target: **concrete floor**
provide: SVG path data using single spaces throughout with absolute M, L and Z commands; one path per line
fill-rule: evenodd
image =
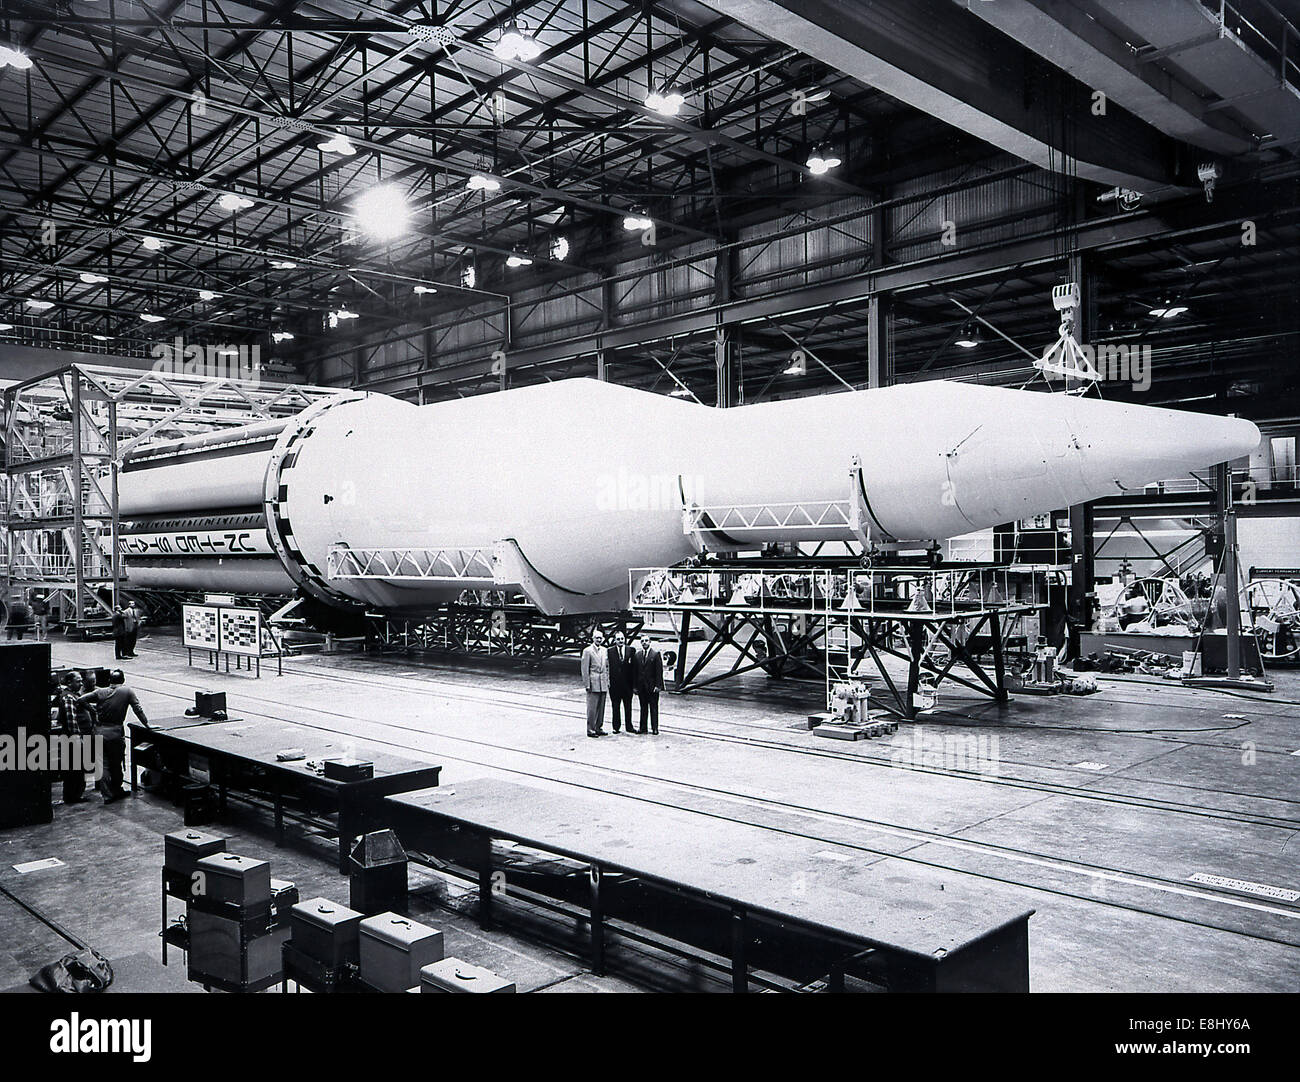
M 1021 698 L 1006 706 L 947 691 L 937 712 L 885 740 L 844 743 L 817 738 L 798 724 L 819 691 L 755 676 L 662 702 L 660 737 L 586 740 L 575 662 L 557 661 L 535 670 L 463 658 L 455 662 L 343 655 L 292 659 L 281 677 L 265 666 L 262 679 L 189 667 L 176 638 L 160 631 L 144 639 L 129 677 L 153 715 L 180 714 L 198 687 L 226 690 L 233 715 L 281 719 L 418 752 L 444 766 L 443 785 L 482 776 L 610 791 L 644 802 L 644 828 L 655 830 L 655 801 L 770 828 L 774 846 L 788 832 L 823 841 L 917 880 L 938 876 L 1037 911 L 1030 923 L 1031 985 L 1035 991 L 1295 991 L 1300 988 L 1300 903 L 1189 881 L 1198 872 L 1293 890 L 1300 888 L 1300 673 L 1276 672 L 1277 693 L 1259 700 L 1147 680 L 1102 678 L 1102 693 L 1089 697 Z M 58 808 L 53 826 L 0 834 L 0 882 L 114 957 L 157 956 L 157 874 L 163 833 L 179 824 L 176 810 L 147 798 L 111 807 Z M 420 904 L 448 933 L 449 949 L 466 957 L 517 976 L 521 988 L 715 987 L 712 977 L 644 955 L 627 956 L 617 978 L 593 979 L 571 953 L 562 928 L 482 933 L 462 910 L 460 889 L 430 875 Z M 295 880 L 304 893 L 346 897 L 346 885 L 328 865 L 328 845 L 307 837 L 275 850 L 265 823 L 252 816 L 235 824 L 240 847 L 272 859 L 274 876 Z M 19 982 L 50 954 L 44 931 L 6 922 L 0 933 L 0 989 Z M 110 664 L 111 644 L 55 643 L 56 661 Z M 11 864 L 57 855 L 68 867 L 17 877 Z

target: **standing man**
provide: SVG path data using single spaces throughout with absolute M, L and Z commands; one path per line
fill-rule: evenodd
M 134 602 L 130 601 L 126 606 L 124 614 L 125 658 L 131 659 L 136 657 L 135 650 L 139 629 L 142 622 L 142 617 Z
M 96 726 L 95 708 L 91 702 L 83 700 L 84 685 L 80 672 L 74 671 L 69 673 L 59 695 L 58 706 L 58 716 L 61 729 L 65 735 L 82 739 L 84 747 L 87 742 L 86 738 L 93 736 Z M 62 795 L 64 805 L 84 802 L 85 780 L 84 762 L 82 769 L 70 770 L 62 774 Z
M 112 630 L 115 646 L 115 659 L 121 660 L 126 658 L 126 634 L 125 629 L 126 611 L 124 605 L 119 601 L 114 608 L 112 618 Z
M 587 717 L 587 737 L 600 737 L 604 735 L 603 722 L 605 701 L 609 690 L 609 663 L 603 633 L 598 629 L 593 632 L 592 644 L 585 648 L 581 656 L 581 668 L 583 684 L 586 691 Z
M 97 711 L 97 734 L 102 738 L 104 775 L 96 784 L 107 805 L 127 795 L 122 788 L 125 768 L 125 722 L 128 708 L 132 710 L 147 729 L 151 727 L 134 691 L 125 685 L 125 676 L 119 668 L 109 673 L 109 685 L 82 696 L 77 700 L 78 705 L 85 703 L 93 704 Z
M 649 723 L 649 733 L 658 736 L 658 715 L 659 695 L 664 687 L 663 668 L 663 657 L 651 643 L 647 635 L 642 634 L 639 640 L 639 647 L 635 652 L 635 686 L 640 708 L 640 733 L 645 734 Z
M 635 732 L 632 720 L 632 703 L 635 681 L 635 651 L 626 641 L 624 633 L 620 630 L 614 633 L 613 642 L 608 651 L 610 699 L 611 703 L 613 733 L 619 733 L 622 720 L 626 718 L 626 729 L 629 734 Z

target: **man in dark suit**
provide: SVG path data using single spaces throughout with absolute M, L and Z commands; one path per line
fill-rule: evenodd
M 609 684 L 609 695 L 612 711 L 612 728 L 614 733 L 619 733 L 622 719 L 626 719 L 627 733 L 635 732 L 632 721 L 632 700 L 635 687 L 635 649 L 627 643 L 623 631 L 615 631 L 612 643 L 608 650 Z
M 114 608 L 112 616 L 112 630 L 115 646 L 115 659 L 121 660 L 127 657 L 126 613 L 124 605 L 119 602 Z
M 635 653 L 635 688 L 640 708 L 640 733 L 645 734 L 649 722 L 649 733 L 658 735 L 658 709 L 660 693 L 664 687 L 663 657 L 646 636 L 642 635 Z

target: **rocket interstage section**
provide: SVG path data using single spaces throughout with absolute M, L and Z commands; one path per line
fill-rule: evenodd
M 1126 491 L 1251 453 L 1260 433 L 1247 421 L 1081 398 L 940 381 L 719 409 L 584 378 L 421 406 L 378 395 L 344 394 L 317 404 L 277 429 L 190 447 L 188 440 L 122 474 L 123 501 L 142 515 L 203 506 L 212 511 L 260 506 L 270 547 L 294 583 L 323 601 L 395 612 L 429 611 L 468 588 L 515 587 L 548 612 L 601 611 L 626 606 L 629 569 L 673 565 L 705 548 L 755 549 L 770 541 L 902 541 L 942 539 Z

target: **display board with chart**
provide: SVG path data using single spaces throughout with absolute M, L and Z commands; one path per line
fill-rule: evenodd
M 186 603 L 183 607 L 183 645 L 188 648 L 214 651 L 220 649 L 218 610 L 212 607 Z
M 223 607 L 216 610 L 219 614 L 220 628 L 220 649 L 225 652 L 255 657 L 262 655 L 262 614 L 256 609 Z

